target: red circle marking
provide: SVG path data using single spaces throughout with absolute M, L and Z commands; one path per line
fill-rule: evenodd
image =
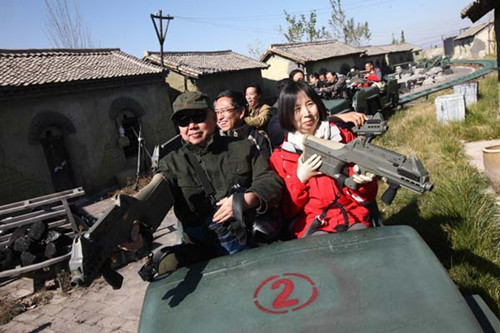
M 264 312 L 274 314 L 283 314 L 292 311 L 296 311 L 306 307 L 313 303 L 317 297 L 318 291 L 314 281 L 309 277 L 303 274 L 295 273 L 285 273 L 281 275 L 274 275 L 261 282 L 254 292 L 254 303 L 258 309 Z M 311 289 L 311 294 L 307 300 L 303 301 L 293 297 L 294 281 L 301 283 L 307 283 Z M 268 286 L 267 290 L 281 290 L 270 306 L 264 306 L 259 301 L 259 296 L 264 287 Z M 295 279 L 290 279 L 291 277 Z

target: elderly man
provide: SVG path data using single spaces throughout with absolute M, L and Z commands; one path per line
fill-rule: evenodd
M 184 235 L 183 244 L 161 249 L 150 263 L 146 264 L 154 267 L 153 272 L 163 273 L 219 256 L 238 252 L 251 246 L 250 237 L 248 233 L 248 212 L 252 210 L 262 214 L 280 198 L 282 190 L 282 180 L 271 170 L 267 160 L 260 155 L 253 141 L 221 136 L 216 132 L 216 116 L 206 95 L 199 92 L 184 92 L 174 102 L 172 120 L 178 126 L 180 134 L 184 143 L 182 147 L 161 159 L 159 165 L 160 170 L 168 184 L 174 200 L 174 211 L 183 229 Z
M 223 90 L 217 96 L 214 105 L 217 118 L 217 124 L 220 130 L 219 135 L 243 138 L 248 138 L 254 142 L 262 155 L 268 160 L 271 154 L 270 142 L 263 132 L 258 131 L 255 127 L 249 126 L 247 122 L 245 122 L 245 100 L 242 94 L 239 92 L 228 90 Z

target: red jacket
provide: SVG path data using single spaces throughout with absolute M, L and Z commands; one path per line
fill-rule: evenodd
M 299 154 L 286 151 L 280 147 L 274 151 L 270 159 L 271 166 L 284 181 L 286 186 L 283 196 L 282 207 L 285 219 L 290 220 L 296 217 L 298 218 L 293 227 L 293 231 L 297 237 L 301 237 L 313 221 L 335 197 L 339 190 L 335 180 L 325 175 L 312 176 L 305 184 L 300 182 L 297 176 L 297 170 Z M 338 201 L 344 208 L 348 216 L 349 225 L 359 222 L 369 227 L 369 211 L 363 204 L 374 200 L 378 189 L 376 180 L 375 180 L 354 190 L 344 187 Z M 327 212 L 325 223 L 317 229 L 329 232 L 336 232 L 335 227 L 339 224 L 345 223 L 341 210 L 334 204 Z M 354 134 L 339 127 L 344 142 L 348 142 L 354 139 Z M 350 167 L 349 175 L 353 172 Z

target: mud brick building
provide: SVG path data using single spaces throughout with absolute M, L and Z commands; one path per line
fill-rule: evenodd
M 274 93 L 278 81 L 288 77 L 290 71 L 297 68 L 301 69 L 308 74 L 327 70 L 331 70 L 342 73 L 346 73 L 351 66 L 360 66 L 360 55 L 365 51 L 334 40 L 329 40 L 325 41 L 307 42 L 279 44 L 271 44 L 266 53 L 259 59 L 266 64 L 270 65 L 268 69 L 262 71 L 265 89 L 270 93 Z
M 394 71 L 395 66 L 400 65 L 406 65 L 414 62 L 414 57 L 420 53 L 423 50 L 419 47 L 406 42 L 401 44 L 392 44 L 382 45 L 366 46 L 358 48 L 364 51 L 361 57 L 361 61 L 364 63 L 368 61 L 372 61 L 376 67 L 380 68 L 385 75 Z
M 116 49 L 46 49 L 42 50 L 0 50 L 0 204 L 11 202 L 79 186 L 90 192 L 116 183 L 116 175 L 125 170 L 133 170 L 137 162 L 137 140 L 134 132 L 141 128 L 147 148 L 165 141 L 176 133 L 170 120 L 171 110 L 164 72 L 157 66 L 138 59 Z
M 268 65 L 230 50 L 223 51 L 181 52 L 164 52 L 164 65 L 169 71 L 167 78 L 167 82 L 171 88 L 170 95 L 172 102 L 176 96 L 185 91 L 194 91 L 198 90 L 207 93 L 212 100 L 221 90 L 228 89 L 239 91 L 243 91 L 246 86 L 251 83 L 255 83 L 262 84 L 261 69 L 266 69 Z M 160 52 L 155 52 L 145 51 L 143 59 L 158 65 L 160 64 Z
M 495 54 L 496 47 L 494 31 L 494 25 L 493 21 L 487 21 L 485 22 L 477 23 L 463 30 L 454 39 L 454 47 L 453 58 L 460 59 L 479 59 L 483 58 L 487 55 L 491 55 Z

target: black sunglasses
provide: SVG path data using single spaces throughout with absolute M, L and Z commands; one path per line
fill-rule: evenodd
M 197 124 L 205 121 L 205 120 L 207 116 L 207 112 L 204 110 L 200 110 L 198 111 L 187 113 L 183 113 L 180 115 L 174 118 L 175 123 L 179 126 L 182 127 L 186 127 L 192 122 Z

